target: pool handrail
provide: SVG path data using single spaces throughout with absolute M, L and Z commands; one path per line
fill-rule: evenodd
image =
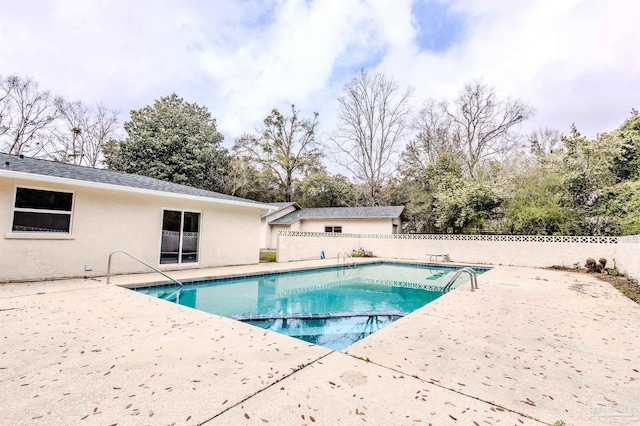
M 345 265 L 351 266 L 355 265 L 352 254 L 348 252 L 344 251 L 346 252 L 339 252 L 337 258 L 337 263 L 340 263 L 340 258 L 342 257 Z M 350 258 L 350 262 L 348 264 L 347 261 L 347 257 Z
M 451 290 L 451 288 L 455 281 L 460 277 L 462 273 L 468 273 L 470 277 L 471 287 L 471 291 L 475 291 L 475 289 L 478 289 L 477 279 L 477 275 L 474 269 L 470 267 L 465 267 L 456 271 L 454 275 L 445 286 L 443 289 L 443 294 Z
M 111 283 L 110 282 L 111 270 L 112 256 L 117 253 L 122 253 L 126 255 L 144 265 L 167 278 L 176 284 L 182 289 L 183 285 L 181 282 L 174 278 L 163 272 L 157 268 L 147 263 L 126 251 L 118 249 L 110 253 L 108 258 L 107 279 L 107 284 Z

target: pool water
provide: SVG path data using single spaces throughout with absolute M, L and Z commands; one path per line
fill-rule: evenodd
M 174 286 L 140 288 L 135 290 L 154 296 L 168 299 L 189 307 L 215 314 L 241 320 L 253 325 L 281 333 L 336 350 L 341 350 L 442 295 L 442 289 L 458 268 L 424 265 L 380 262 L 372 264 L 319 269 L 189 283 L 185 283 L 181 291 Z M 464 282 L 462 276 L 458 283 Z

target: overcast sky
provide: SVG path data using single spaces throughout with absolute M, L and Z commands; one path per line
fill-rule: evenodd
M 479 78 L 496 89 L 501 96 L 518 98 L 532 105 L 538 114 L 521 129 L 524 133 L 544 125 L 566 132 L 574 122 L 582 133 L 591 136 L 618 127 L 632 108 L 640 109 L 640 0 L 500 0 L 372 0 L 184 1 L 0 0 L 0 76 L 15 74 L 34 78 L 43 90 L 88 103 L 102 102 L 121 111 L 121 121 L 129 120 L 129 111 L 151 104 L 157 99 L 174 92 L 188 101 L 206 106 L 215 118 L 229 148 L 240 133 L 252 131 L 275 106 L 285 111 L 292 102 L 308 117 L 319 111 L 323 135 L 334 128 L 336 100 L 345 84 L 362 68 L 392 76 L 401 84 L 413 86 L 416 110 L 427 98 L 453 99 L 466 81 Z

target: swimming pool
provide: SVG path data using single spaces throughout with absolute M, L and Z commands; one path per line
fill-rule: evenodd
M 459 268 L 449 266 L 399 263 L 391 262 L 376 263 L 277 273 L 185 283 L 182 289 L 176 286 L 138 288 L 134 290 L 153 296 L 167 299 L 203 311 L 240 320 L 264 328 L 337 350 L 344 348 L 441 296 L 444 287 Z M 465 282 L 462 276 L 456 285 Z M 488 269 L 478 269 L 479 274 Z

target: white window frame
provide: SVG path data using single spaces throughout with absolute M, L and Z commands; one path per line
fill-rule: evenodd
M 75 206 L 75 191 L 47 188 L 27 186 L 19 185 L 15 185 L 12 215 L 10 235 L 25 236 L 40 236 L 44 235 L 53 237 L 58 236 L 68 236 L 72 235 L 73 227 L 73 214 Z M 13 231 L 15 214 L 16 210 L 18 212 L 54 214 L 69 214 L 69 232 L 42 231 Z M 17 194 L 19 189 L 24 189 L 41 191 L 46 192 L 56 192 L 60 193 L 71 194 L 71 211 L 61 210 L 52 210 L 42 209 L 22 208 L 16 207 L 17 199 Z
M 161 211 L 160 222 L 161 227 L 159 249 L 158 265 L 162 267 L 173 267 L 180 266 L 199 265 L 201 257 L 201 246 L 202 236 L 203 214 L 201 210 L 186 210 L 179 208 L 164 207 Z M 162 227 L 164 219 L 164 215 L 166 211 L 172 211 L 181 213 L 180 224 L 180 230 L 178 246 L 178 263 L 161 263 L 162 257 L 162 233 L 163 231 Z M 197 262 L 182 262 L 183 244 L 184 230 L 183 232 L 184 220 L 184 213 L 192 213 L 199 214 L 199 225 L 197 249 Z

